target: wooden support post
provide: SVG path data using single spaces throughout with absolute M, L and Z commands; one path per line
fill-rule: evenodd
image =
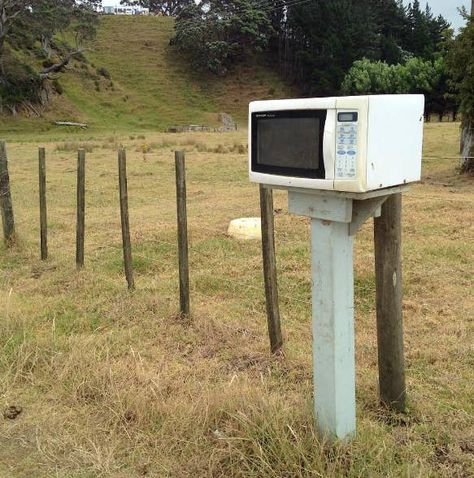
M 176 182 L 177 202 L 178 247 L 179 259 L 180 307 L 180 312 L 182 316 L 189 316 L 190 312 L 189 268 L 188 253 L 187 219 L 186 200 L 185 156 L 183 151 L 175 151 Z
M 10 186 L 6 145 L 5 141 L 0 141 L 0 207 L 3 225 L 4 238 L 7 246 L 11 246 L 14 242 L 15 234 L 14 218 Z
M 122 234 L 124 265 L 125 274 L 129 289 L 131 290 L 135 289 L 131 247 L 130 230 L 128 204 L 128 191 L 126 165 L 126 153 L 124 149 L 120 149 L 118 155 L 119 185 Z
M 382 206 L 382 215 L 374 220 L 376 284 L 378 355 L 380 396 L 382 403 L 398 411 L 404 411 L 406 404 L 406 391 L 404 361 L 403 327 L 402 306 L 402 276 L 401 253 L 401 224 L 402 194 L 394 194 L 389 197 Z
M 274 229 L 273 192 L 260 184 L 260 198 L 261 218 L 262 240 L 263 265 L 267 318 L 271 352 L 276 353 L 280 351 L 283 345 L 280 317 L 278 294 L 275 244 Z
M 40 217 L 40 240 L 41 260 L 46 260 L 48 257 L 47 230 L 47 214 L 46 191 L 46 161 L 45 148 L 41 147 L 39 150 L 39 195 Z
M 77 217 L 76 240 L 76 263 L 78 270 L 84 266 L 85 219 L 85 150 L 81 149 L 78 152 L 77 182 Z

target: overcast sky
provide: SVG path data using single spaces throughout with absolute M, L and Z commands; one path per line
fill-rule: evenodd
M 464 19 L 459 15 L 458 11 L 458 7 L 465 6 L 469 10 L 471 6 L 471 0 L 427 0 L 434 14 L 441 14 L 451 23 L 453 27 L 458 28 L 464 25 Z M 427 1 L 425 0 L 421 0 L 422 7 L 425 8 Z M 404 0 L 407 5 L 411 0 Z
M 457 28 L 463 25 L 464 21 L 457 11 L 457 7 L 464 6 L 470 10 L 471 0 L 428 0 L 428 4 L 429 3 L 435 15 L 441 14 L 456 28 Z M 116 5 L 120 4 L 120 0 L 103 0 L 103 5 Z M 421 3 L 424 9 L 427 0 L 421 0 Z M 407 5 L 410 0 L 404 0 Z

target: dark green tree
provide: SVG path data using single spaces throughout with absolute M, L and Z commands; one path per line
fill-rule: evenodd
M 372 4 L 372 0 L 336 0 L 329 2 L 322 0 L 315 0 L 309 3 L 299 4 L 290 4 L 287 13 L 287 34 L 289 38 L 291 53 L 293 60 L 293 76 L 308 94 L 332 94 L 337 92 L 346 72 L 356 59 L 366 57 L 374 60 L 379 56 L 377 29 L 377 19 Z
M 380 60 L 384 61 L 390 64 L 400 63 L 406 60 L 412 54 L 402 48 L 407 20 L 406 9 L 401 0 L 397 1 L 391 0 L 378 0 L 373 3 L 373 7 L 376 15 L 378 33 L 380 41 Z
M 177 17 L 175 27 L 176 34 L 171 43 L 187 57 L 196 68 L 207 69 L 219 75 L 225 75 L 230 65 L 255 52 L 261 51 L 266 48 L 272 27 L 266 11 L 250 0 L 210 0 L 197 5 L 193 4 L 183 9 Z
M 442 16 L 434 17 L 428 3 L 424 11 L 421 9 L 419 0 L 415 0 L 407 6 L 405 27 L 401 45 L 406 50 L 410 52 L 415 56 L 425 59 L 434 59 L 440 43 L 443 39 L 443 32 L 451 26 Z

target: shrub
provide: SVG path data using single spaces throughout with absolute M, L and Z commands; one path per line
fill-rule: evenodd
M 102 67 L 97 70 L 97 72 L 98 74 L 103 77 L 110 80 L 111 78 L 110 72 L 106 69 L 107 68 Z
M 42 86 L 42 82 L 38 74 L 30 67 L 13 60 L 9 61 L 7 59 L 4 63 L 4 73 L 0 78 L 0 107 L 14 108 L 26 102 L 37 103 L 40 101 L 40 93 Z

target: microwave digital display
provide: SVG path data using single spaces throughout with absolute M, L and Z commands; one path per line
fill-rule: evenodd
M 258 172 L 300 177 L 325 178 L 323 155 L 323 137 L 327 111 L 317 110 L 308 110 L 306 111 L 277 111 L 252 114 L 252 169 Z
M 341 122 L 357 122 L 358 120 L 358 113 L 356 112 L 345 112 L 343 113 L 339 113 L 338 116 L 338 121 Z

